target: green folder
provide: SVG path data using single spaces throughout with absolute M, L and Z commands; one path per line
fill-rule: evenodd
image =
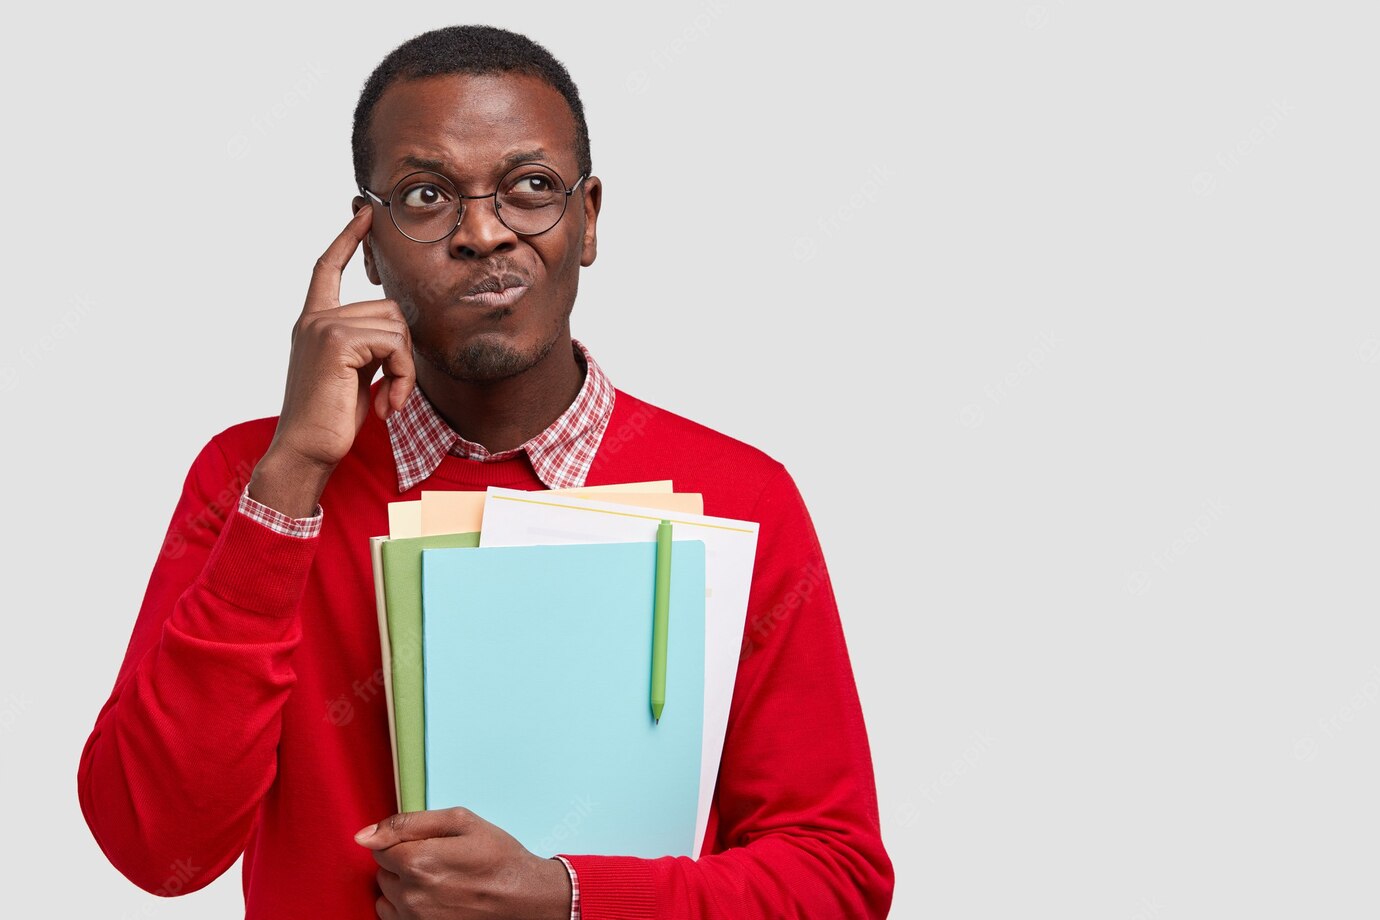
M 426 810 L 426 795 L 422 636 L 422 550 L 437 548 L 475 548 L 479 546 L 479 532 L 387 540 L 382 543 L 383 575 L 389 640 L 391 648 L 392 685 L 401 807 L 402 812 Z

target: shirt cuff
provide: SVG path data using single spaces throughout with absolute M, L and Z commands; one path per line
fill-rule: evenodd
M 323 519 L 323 509 L 318 502 L 312 516 L 303 518 L 293 518 L 250 497 L 247 483 L 240 497 L 238 509 L 241 514 L 282 535 L 309 539 L 319 536 Z
M 578 876 L 572 864 L 562 856 L 555 857 L 560 860 L 564 865 L 570 877 L 572 893 L 572 898 L 570 920 L 581 920 L 580 909 L 580 893 Z

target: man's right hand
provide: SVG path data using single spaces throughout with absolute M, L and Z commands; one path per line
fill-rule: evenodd
M 250 497 L 291 517 L 312 516 L 330 474 L 349 450 L 369 411 L 369 388 L 380 365 L 386 375 L 374 400 L 374 410 L 382 420 L 402 406 L 416 384 L 409 327 L 397 302 L 387 299 L 363 301 L 342 306 L 339 302 L 341 274 L 371 226 L 373 207 L 365 204 L 316 262 L 302 313 L 292 329 L 292 345 L 283 407 L 272 441 L 250 480 Z

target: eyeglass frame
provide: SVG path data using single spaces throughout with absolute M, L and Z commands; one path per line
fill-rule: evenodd
M 526 162 L 515 165 L 500 177 L 493 192 L 483 195 L 468 196 L 461 194 L 449 178 L 433 170 L 417 170 L 407 174 L 396 181 L 386 200 L 363 184 L 357 186 L 361 194 L 376 201 L 387 209 L 395 229 L 406 238 L 423 245 L 439 242 L 454 234 L 462 222 L 466 207 L 463 201 L 493 198 L 495 215 L 503 226 L 518 236 L 535 237 L 549 232 L 559 224 L 568 209 L 570 198 L 575 191 L 590 174 L 582 173 L 564 192 L 565 198 L 560 216 L 545 230 L 534 233 L 523 233 L 511 227 L 502 216 L 497 201 L 497 194 L 507 176 L 523 168 L 538 166 L 548 170 L 564 184 L 564 179 L 554 167 L 540 162 Z M 399 226 L 394 213 L 391 209 L 391 204 L 403 182 L 419 174 L 433 175 L 445 180 L 461 203 L 457 209 L 455 225 L 446 233 L 434 240 L 422 241 L 410 236 Z

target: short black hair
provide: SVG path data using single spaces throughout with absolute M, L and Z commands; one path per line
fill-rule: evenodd
M 368 134 L 374 108 L 386 89 L 395 82 L 438 75 L 462 74 L 518 73 L 541 78 L 564 97 L 573 115 L 576 128 L 576 154 L 580 173 L 588 175 L 592 169 L 588 128 L 578 90 L 565 67 L 547 49 L 524 35 L 491 26 L 464 25 L 445 27 L 419 34 L 400 45 L 387 55 L 367 79 L 355 109 L 352 133 L 352 150 L 356 184 L 367 185 L 375 154 Z

